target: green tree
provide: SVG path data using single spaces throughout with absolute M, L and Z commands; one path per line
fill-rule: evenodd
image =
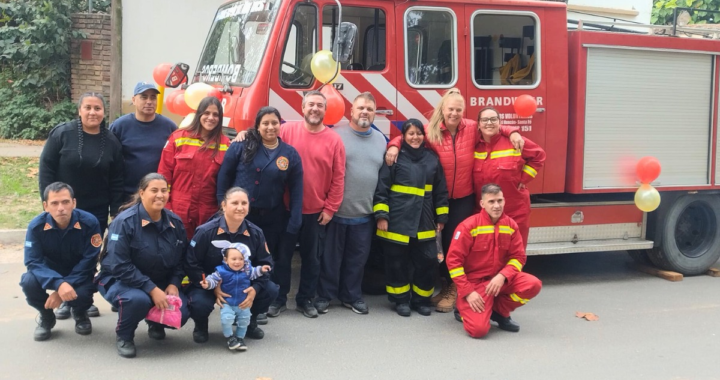
M 700 10 L 712 10 L 716 11 L 720 10 L 720 0 L 654 0 L 651 18 L 651 23 L 658 25 L 672 25 L 673 21 L 673 12 L 675 7 L 697 9 L 699 10 L 689 12 L 691 18 L 688 23 L 691 24 L 715 24 L 720 18 L 720 13 L 705 12 Z

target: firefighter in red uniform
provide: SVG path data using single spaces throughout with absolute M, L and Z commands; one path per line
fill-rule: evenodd
M 219 210 L 216 196 L 217 176 L 230 141 L 222 132 L 223 109 L 219 100 L 214 97 L 207 97 L 200 102 L 195 116 L 188 129 L 179 129 L 171 134 L 163 150 L 158 170 L 167 180 L 170 190 L 170 198 L 165 207 L 180 217 L 185 227 L 188 239 L 192 239 L 196 227 L 207 222 L 209 218 Z
M 484 337 L 490 329 L 490 320 L 497 322 L 500 329 L 517 333 L 521 327 L 510 318 L 510 313 L 526 303 L 540 292 L 542 282 L 534 276 L 521 272 L 526 260 L 525 250 L 515 222 L 503 212 L 504 205 L 503 192 L 497 184 L 486 184 L 481 191 L 481 212 L 466 219 L 456 229 L 446 258 L 450 274 L 458 289 L 457 305 L 465 329 L 472 338 Z
M 481 137 L 475 148 L 475 161 L 473 171 L 473 178 L 476 197 L 476 209 L 480 203 L 482 187 L 488 183 L 497 183 L 503 190 L 506 201 L 505 213 L 516 222 L 525 248 L 528 243 L 530 204 L 530 195 L 526 185 L 534 179 L 544 163 L 546 155 L 544 150 L 535 143 L 524 137 L 525 143 L 522 151 L 515 150 L 511 141 L 500 133 L 500 124 L 499 113 L 492 106 L 480 110 L 478 121 Z

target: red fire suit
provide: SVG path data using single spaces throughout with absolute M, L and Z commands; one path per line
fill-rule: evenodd
M 171 134 L 163 150 L 158 170 L 167 180 L 170 188 L 170 197 L 165 207 L 178 215 L 182 220 L 189 239 L 191 239 L 197 227 L 207 221 L 219 209 L 216 197 L 217 175 L 230 142 L 226 136 L 221 135 L 220 146 L 216 152 L 214 143 L 202 148 L 204 141 L 186 130 L 180 129 Z
M 529 230 L 530 196 L 528 188 L 518 189 L 520 183 L 527 185 L 537 174 L 542 167 L 546 157 L 544 150 L 535 143 L 525 137 L 524 149 L 520 152 L 515 150 L 509 138 L 499 133 L 492 138 L 489 144 L 482 140 L 477 143 L 475 151 L 475 161 L 473 171 L 474 188 L 476 196 L 476 207 L 479 211 L 482 186 L 488 183 L 498 184 L 502 189 L 505 200 L 504 212 L 518 224 L 524 247 L 527 247 Z
M 490 330 L 490 315 L 494 311 L 506 318 L 517 308 L 525 304 L 539 293 L 541 288 L 541 281 L 532 275 L 521 272 L 526 260 L 525 250 L 519 234 L 517 224 L 504 213 L 494 225 L 488 214 L 484 210 L 465 220 L 457 227 L 446 258 L 450 275 L 458 288 L 457 307 L 463 319 L 463 325 L 469 335 L 475 338 L 483 337 Z M 501 288 L 498 296 L 494 297 L 485 293 L 486 286 L 499 272 L 507 279 Z M 479 313 L 473 311 L 465 298 L 475 290 L 483 299 L 485 307 L 484 311 Z

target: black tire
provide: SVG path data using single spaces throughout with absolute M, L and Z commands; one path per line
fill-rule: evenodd
M 696 275 L 705 273 L 709 267 L 716 263 L 720 257 L 720 232 L 718 228 L 720 224 L 720 197 L 712 195 L 685 195 L 678 198 L 674 204 L 670 205 L 662 223 L 658 246 L 646 251 L 648 258 L 658 267 L 688 275 Z

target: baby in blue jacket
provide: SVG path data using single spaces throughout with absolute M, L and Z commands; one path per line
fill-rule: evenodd
M 224 240 L 220 241 L 212 241 L 213 245 L 222 249 L 224 260 L 223 265 L 217 266 L 215 271 L 200 283 L 203 289 L 214 289 L 220 283 L 221 291 L 231 296 L 226 299 L 227 305 L 221 306 L 220 315 L 223 334 L 227 339 L 228 349 L 243 351 L 247 350 L 244 339 L 251 316 L 250 308 L 240 308 L 239 306 L 247 297 L 245 290 L 251 286 L 251 281 L 269 272 L 271 268 L 267 265 L 260 267 L 252 267 L 249 262 L 250 250 L 247 246 L 241 243 L 233 243 Z M 234 335 L 232 323 L 236 323 L 236 330 Z

